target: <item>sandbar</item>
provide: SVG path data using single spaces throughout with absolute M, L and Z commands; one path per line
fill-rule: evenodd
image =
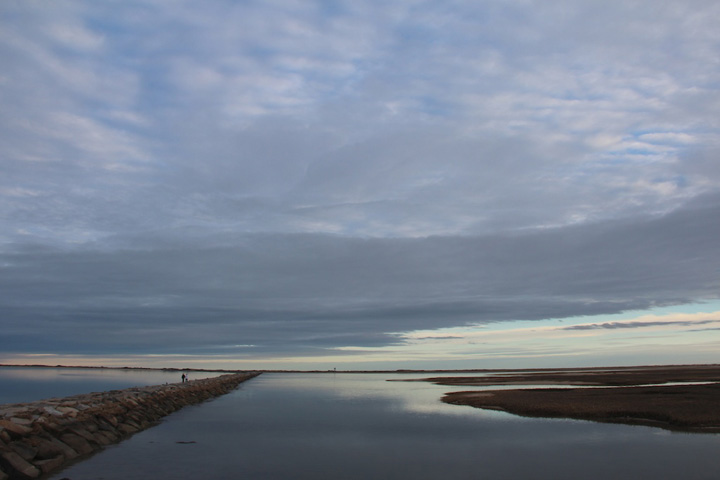
M 517 372 L 481 377 L 438 377 L 425 380 L 438 384 L 458 386 L 467 385 L 585 385 L 581 388 L 539 388 L 451 392 L 441 398 L 445 403 L 506 411 L 518 415 L 534 417 L 566 418 L 615 423 L 648 425 L 676 431 L 720 433 L 720 365 L 693 365 L 689 366 L 658 366 L 622 368 L 554 370 Z

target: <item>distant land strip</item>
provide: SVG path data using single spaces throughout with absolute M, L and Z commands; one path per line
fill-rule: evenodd
M 0 367 L 27 368 L 56 368 L 79 369 L 91 369 L 114 370 L 133 370 L 146 371 L 187 372 L 209 372 L 232 373 L 242 373 L 248 370 L 209 369 L 189 368 L 167 367 L 157 368 L 159 367 L 148 367 L 124 366 L 122 367 L 112 366 L 64 365 L 30 364 L 0 364 Z
M 0 405 L 0 480 L 32 479 L 58 471 L 70 463 L 95 453 L 107 445 L 115 443 L 156 424 L 161 418 L 186 406 L 199 403 L 230 392 L 243 382 L 260 374 L 254 373 L 232 374 L 180 383 L 140 387 L 48 399 L 34 402 Z
M 621 372 L 676 371 L 703 370 L 716 368 L 720 371 L 720 365 L 704 365 L 652 365 L 648 366 L 580 367 L 513 368 L 499 369 L 480 368 L 464 369 L 399 369 L 355 370 L 325 369 L 302 370 L 292 369 L 251 369 L 255 372 L 266 373 L 377 373 L 384 374 L 395 373 L 406 374 L 441 373 L 462 373 L 495 374 L 511 375 L 513 379 L 518 379 L 517 375 L 522 375 L 540 373 L 565 376 L 573 372 L 584 373 L 609 372 L 614 374 Z M 191 372 L 245 373 L 249 369 L 213 369 L 169 367 L 106 366 L 29 364 L 6 364 L 0 363 L 0 367 L 45 368 L 125 370 Z M 491 378 L 496 379 L 503 378 L 502 376 L 490 377 L 478 377 L 486 385 L 485 379 Z M 446 377 L 450 383 L 456 377 Z M 434 380 L 436 379 L 418 379 L 418 381 Z M 441 376 L 438 380 L 445 380 Z

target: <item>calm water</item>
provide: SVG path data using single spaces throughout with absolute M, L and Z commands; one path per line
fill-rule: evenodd
M 28 402 L 53 397 L 62 397 L 86 393 L 128 388 L 138 386 L 180 382 L 182 372 L 172 372 L 149 370 L 80 369 L 66 368 L 0 367 L 0 404 Z M 190 372 L 190 379 L 208 378 L 222 374 L 210 372 Z
M 654 478 L 715 479 L 720 473 L 720 435 L 680 434 L 647 427 L 635 427 L 566 420 L 526 419 L 506 414 L 440 403 L 441 394 L 453 388 L 420 383 L 386 382 L 400 375 L 354 374 L 264 374 L 245 383 L 231 394 L 174 413 L 159 425 L 59 473 L 53 479 L 206 479 L 437 479 L 442 478 L 465 479 L 635 479 Z

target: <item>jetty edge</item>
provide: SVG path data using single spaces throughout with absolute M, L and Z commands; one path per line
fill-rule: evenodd
M 120 442 L 136 433 L 154 425 L 163 417 L 190 405 L 197 404 L 228 393 L 244 382 L 261 374 L 257 372 L 231 374 L 179 383 L 138 387 L 77 395 L 61 398 L 53 398 L 32 402 L 0 405 L 0 480 L 34 479 L 57 471 L 71 463 L 96 453 L 108 445 Z

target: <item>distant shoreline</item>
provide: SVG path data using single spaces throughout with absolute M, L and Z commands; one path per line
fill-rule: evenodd
M 212 369 L 169 367 L 143 367 L 125 366 L 121 367 L 107 366 L 66 365 L 28 364 L 0 364 L 0 367 L 48 368 L 88 369 L 121 370 L 165 371 L 174 372 L 211 372 L 234 373 L 249 372 L 278 373 L 346 373 L 381 374 L 396 374 L 400 373 L 415 374 L 454 373 L 478 373 L 489 374 L 498 373 L 517 374 L 521 373 L 528 374 L 551 373 L 590 372 L 608 371 L 606 372 L 645 371 L 672 369 L 693 369 L 720 368 L 719 364 L 695 364 L 622 366 L 606 367 L 602 366 L 588 367 L 527 368 L 465 369 L 406 369 L 384 370 L 337 370 L 333 369 L 323 370 L 261 369 Z
M 79 369 L 91 369 L 114 370 L 131 370 L 154 371 L 183 372 L 212 372 L 235 373 L 246 372 L 247 370 L 206 369 L 190 368 L 163 367 L 132 367 L 128 366 L 120 367 L 96 366 L 53 365 L 37 364 L 0 364 L 0 368 L 4 367 L 25 368 L 56 368 Z

